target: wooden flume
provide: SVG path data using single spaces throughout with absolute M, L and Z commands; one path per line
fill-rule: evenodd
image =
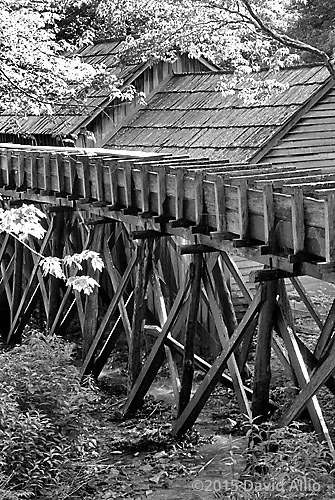
M 86 249 L 99 250 L 105 262 L 104 272 L 94 274 L 101 287 L 88 297 L 83 297 L 52 277 L 42 275 L 38 256 L 7 235 L 1 234 L 0 260 L 1 270 L 0 292 L 1 304 L 8 321 L 4 322 L 2 334 L 10 344 L 18 343 L 37 303 L 42 304 L 48 331 L 63 335 L 76 316 L 83 335 L 83 361 L 81 373 L 99 375 L 121 334 L 125 333 L 129 351 L 129 393 L 124 409 L 125 414 L 137 412 L 166 357 L 172 379 L 178 414 L 172 432 L 179 435 L 187 431 L 194 423 L 217 383 L 221 383 L 234 388 L 242 413 L 265 420 L 276 407 L 269 399 L 269 370 L 271 345 L 287 371 L 298 381 L 301 390 L 280 421 L 288 425 L 306 406 L 318 435 L 332 446 L 316 393 L 322 384 L 335 394 L 335 383 L 331 373 L 335 370 L 334 346 L 335 304 L 331 307 L 326 322 L 322 322 L 299 279 L 300 275 L 308 275 L 335 283 L 335 198 L 332 191 L 335 180 L 335 167 L 318 171 L 286 167 L 282 169 L 268 165 L 246 165 L 164 156 L 140 157 L 135 154 L 105 151 L 51 150 L 3 145 L 0 149 L 0 187 L 4 202 L 9 206 L 24 203 L 35 203 L 47 214 L 45 235 L 42 241 L 30 240 L 29 245 L 42 255 L 59 257 Z M 283 288 L 283 278 L 289 278 L 321 331 L 315 350 L 311 352 L 296 334 Z M 236 254 L 264 265 L 264 269 L 253 272 L 253 280 L 258 283 L 256 294 L 251 292 L 234 260 Z M 253 391 L 245 386 L 242 375 L 251 341 L 258 328 Z M 243 317 L 238 324 L 226 281 L 228 274 L 238 286 L 247 307 Z M 219 347 L 212 365 L 195 351 L 211 335 Z M 207 373 L 192 397 L 191 390 L 194 366 Z M 317 183 L 315 191 L 306 196 L 305 185 L 323 177 L 322 194 Z M 141 353 L 144 345 L 151 347 L 143 366 Z M 182 356 L 184 361 L 179 371 L 175 355 Z M 306 181 L 297 187 L 297 179 Z

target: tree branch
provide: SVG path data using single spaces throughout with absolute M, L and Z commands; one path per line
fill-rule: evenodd
M 294 49 L 301 51 L 305 51 L 311 53 L 320 57 L 324 62 L 328 70 L 333 78 L 335 78 L 335 70 L 330 57 L 324 51 L 320 50 L 315 47 L 308 44 L 295 39 L 289 37 L 285 35 L 281 35 L 277 33 L 272 29 L 267 26 L 260 18 L 251 6 L 249 0 L 241 0 L 251 18 L 256 24 L 256 26 L 270 37 L 275 40 L 281 44 Z

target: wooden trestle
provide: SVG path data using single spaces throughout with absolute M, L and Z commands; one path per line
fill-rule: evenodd
M 43 276 L 39 264 L 40 258 L 7 234 L 1 234 L 0 261 L 1 268 L 0 295 L 3 314 L 2 335 L 10 343 L 19 342 L 23 331 L 37 305 L 44 310 L 48 331 L 63 335 L 76 315 L 83 337 L 82 377 L 87 374 L 99 375 L 120 335 L 124 331 L 129 348 L 129 393 L 124 409 L 125 414 L 133 413 L 141 407 L 143 400 L 165 359 L 168 363 L 178 414 L 173 426 L 173 434 L 181 434 L 190 429 L 217 383 L 234 388 L 242 413 L 265 420 L 276 407 L 269 399 L 271 345 L 283 366 L 302 389 L 281 419 L 281 424 L 289 424 L 306 406 L 318 434 L 332 446 L 316 393 L 323 384 L 335 395 L 335 380 L 332 376 L 335 366 L 335 301 L 324 324 L 320 319 L 298 277 L 308 275 L 335 283 L 335 168 L 306 170 L 290 167 L 273 168 L 270 164 L 254 165 L 155 155 L 145 156 L 132 152 L 43 148 L 0 144 L 0 187 L 4 202 L 13 207 L 23 203 L 37 204 L 47 215 L 45 236 L 41 242 L 30 238 L 29 245 L 43 255 L 60 257 L 89 248 L 101 253 L 105 263 L 104 272 L 93 275 L 100 283 L 100 289 L 85 298 L 52 277 Z M 289 278 L 312 315 L 320 331 L 315 350 L 311 351 L 296 334 L 283 278 Z M 253 273 L 253 280 L 259 283 L 255 296 L 251 293 L 233 258 L 236 254 L 263 264 L 265 269 Z M 249 305 L 241 321 L 237 322 L 226 278 L 228 274 L 233 277 Z M 241 376 L 246 365 L 250 344 L 255 334 L 257 339 L 253 388 L 246 387 Z M 221 347 L 212 365 L 196 354 L 195 337 L 206 345 L 212 336 Z M 194 367 L 207 373 L 193 395 L 191 391 Z M 151 347 L 142 366 L 143 344 Z

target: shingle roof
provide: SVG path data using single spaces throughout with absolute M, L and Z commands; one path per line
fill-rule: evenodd
M 209 73 L 176 75 L 148 102 L 147 106 L 139 111 L 131 122 L 120 128 L 105 146 L 109 148 L 124 148 L 176 154 L 188 154 L 193 157 L 226 158 L 232 161 L 247 161 L 300 110 L 305 103 L 320 91 L 330 78 L 327 69 L 321 65 L 314 65 L 280 70 L 276 75 L 277 80 L 290 85 L 289 89 L 283 93 L 275 95 L 263 102 L 252 106 L 244 104 L 238 94 L 223 97 L 216 89 L 220 79 L 220 73 Z M 268 71 L 261 71 L 256 77 L 262 80 L 273 76 Z
M 100 106 L 104 105 L 110 97 L 106 89 L 102 90 L 94 89 L 88 95 L 84 107 L 79 106 L 76 102 L 69 103 L 68 107 L 62 106 L 56 108 L 54 116 L 29 116 L 28 119 L 23 118 L 15 119 L 15 128 L 18 128 L 20 133 L 38 134 L 67 135 L 77 130 L 88 116 L 93 114 L 99 110 Z M 122 67 L 115 65 L 115 59 L 121 49 L 123 41 L 118 40 L 105 42 L 99 42 L 85 48 L 78 50 L 77 54 L 84 62 L 92 64 L 103 64 L 108 68 L 113 69 L 113 73 L 126 83 L 129 78 L 144 64 L 129 64 Z M 13 126 L 13 115 L 0 114 L 0 133 L 12 132 Z

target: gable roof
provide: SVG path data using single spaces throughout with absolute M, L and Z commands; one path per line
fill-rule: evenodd
M 256 105 L 246 105 L 237 94 L 224 97 L 216 88 L 223 73 L 208 73 L 175 75 L 160 91 L 155 94 L 146 107 L 137 112 L 133 120 L 122 127 L 104 146 L 111 148 L 123 148 L 177 154 L 188 154 L 192 157 L 208 157 L 214 159 L 228 159 L 232 161 L 248 161 L 252 158 L 291 121 L 297 118 L 300 111 L 321 94 L 326 91 L 327 85 L 331 85 L 329 72 L 322 64 L 284 69 L 274 75 L 266 71 L 261 71 L 257 76 L 261 81 L 275 76 L 280 82 L 289 84 L 288 90 Z
M 106 89 L 102 90 L 95 89 L 89 92 L 84 106 L 80 106 L 76 101 L 69 102 L 67 106 L 62 106 L 56 107 L 54 115 L 50 116 L 29 116 L 28 119 L 22 118 L 15 119 L 20 134 L 37 134 L 67 135 L 79 128 L 88 115 L 93 115 L 97 112 L 100 112 L 100 107 L 105 103 L 109 101 L 110 96 Z M 76 54 L 80 57 L 83 62 L 93 64 L 105 64 L 107 68 L 112 69 L 118 77 L 126 83 L 130 83 L 132 75 L 144 64 L 130 64 L 126 65 L 121 68 L 115 65 L 116 58 L 120 52 L 123 42 L 120 40 L 109 40 L 111 41 L 98 42 L 85 48 L 79 49 Z M 13 128 L 13 114 L 0 114 L 0 129 L 1 133 L 5 133 L 9 131 Z

